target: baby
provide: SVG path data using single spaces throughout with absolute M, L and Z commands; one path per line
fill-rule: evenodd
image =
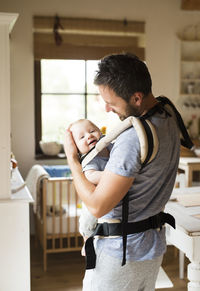
M 71 124 L 69 128 L 72 133 L 73 138 L 76 145 L 81 156 L 86 154 L 95 146 L 98 141 L 102 136 L 102 134 L 100 130 L 95 124 L 90 121 L 86 119 L 80 119 Z M 104 169 L 108 160 L 110 151 L 113 144 L 110 144 L 107 148 L 103 149 L 96 157 L 83 168 L 83 171 L 87 179 L 93 184 L 97 185 L 100 180 L 102 172 Z M 84 241 L 92 234 L 94 230 L 97 223 L 97 219 L 90 213 L 84 204 L 82 206 L 82 211 L 79 222 L 79 232 L 83 235 Z M 83 247 L 82 251 L 82 255 L 85 255 Z

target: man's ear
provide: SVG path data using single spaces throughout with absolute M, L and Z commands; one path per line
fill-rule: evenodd
M 143 98 L 144 94 L 141 92 L 135 92 L 131 97 L 129 102 L 131 105 L 140 106 L 142 103 Z

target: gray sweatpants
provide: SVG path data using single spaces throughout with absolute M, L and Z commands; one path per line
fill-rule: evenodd
M 96 268 L 92 270 L 86 270 L 85 276 L 83 282 L 83 287 L 82 291 L 151 291 L 155 290 L 155 284 L 159 269 L 162 262 L 163 256 L 161 256 L 153 260 L 141 261 L 137 261 L 133 262 L 127 261 L 123 268 L 121 265 L 121 260 L 110 256 L 101 251 L 96 250 L 97 259 L 96 264 Z

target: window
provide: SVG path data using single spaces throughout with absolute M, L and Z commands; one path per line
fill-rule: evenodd
M 64 60 L 42 59 L 39 63 L 37 70 L 41 81 L 40 92 L 38 92 L 37 101 L 40 109 L 40 124 L 37 124 L 36 129 L 36 133 L 38 144 L 40 140 L 47 141 L 57 141 L 62 143 L 65 129 L 67 128 L 70 123 L 81 118 L 87 118 L 93 121 L 99 127 L 105 126 L 108 128 L 112 128 L 118 121 L 118 117 L 111 112 L 107 113 L 105 111 L 104 101 L 98 93 L 96 87 L 93 83 L 95 72 L 97 68 L 98 60 Z M 40 153 L 39 144 L 38 149 L 36 153 Z

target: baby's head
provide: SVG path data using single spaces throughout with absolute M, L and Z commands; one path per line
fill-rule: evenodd
M 94 147 L 98 140 L 100 139 L 101 133 L 100 129 L 93 123 L 90 121 L 86 119 L 80 119 L 71 124 L 70 128 L 69 128 L 72 133 L 75 143 L 78 149 L 81 154 L 86 154 L 90 149 Z

